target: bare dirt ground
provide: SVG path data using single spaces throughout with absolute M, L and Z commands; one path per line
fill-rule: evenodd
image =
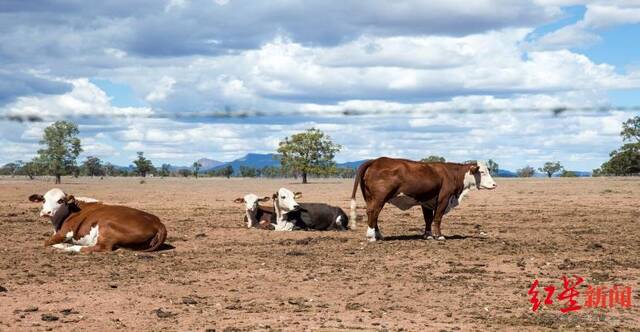
M 243 228 L 243 208 L 231 201 L 249 192 L 268 196 L 281 186 L 304 192 L 302 202 L 327 202 L 348 210 L 351 180 L 318 180 L 308 185 L 293 184 L 291 180 L 221 179 L 147 179 L 144 185 L 137 179 L 64 179 L 61 188 L 69 193 L 97 198 L 109 203 L 124 204 L 154 213 L 167 224 L 171 249 L 149 254 L 122 250 L 111 253 L 89 255 L 66 253 L 41 246 L 44 239 L 50 235 L 51 225 L 38 217 L 39 205 L 27 201 L 28 194 L 43 193 L 54 185 L 50 182 L 0 178 L 0 330 L 156 330 L 230 331 L 259 330 L 445 330 L 638 330 L 640 326 L 640 178 L 547 179 L 497 179 L 499 186 L 495 191 L 473 191 L 462 205 L 445 217 L 442 230 L 449 237 L 445 242 L 421 240 L 424 224 L 419 207 L 403 212 L 389 205 L 381 213 L 381 229 L 387 240 L 370 244 L 364 241 L 365 221 L 359 221 L 358 229 L 346 232 L 302 232 L 280 233 Z M 551 283 L 562 291 L 562 275 L 583 277 L 588 285 L 627 285 L 633 288 L 631 309 L 584 309 L 564 315 L 558 310 L 565 305 L 557 300 L 533 314 L 527 292 L 534 279 L 540 279 L 540 289 Z M 586 287 L 579 286 L 578 304 L 584 304 Z M 362 197 L 358 191 L 359 216 L 365 215 Z

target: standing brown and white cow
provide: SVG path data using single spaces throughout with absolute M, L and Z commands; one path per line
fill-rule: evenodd
M 378 217 L 381 210 L 388 201 L 404 211 L 416 205 L 421 205 L 425 222 L 425 238 L 442 240 L 446 239 L 441 232 L 442 217 L 452 209 L 457 206 L 470 189 L 474 187 L 478 189 L 495 189 L 497 185 L 489 173 L 486 163 L 481 161 L 474 164 L 442 163 L 428 163 L 382 157 L 377 159 L 368 161 L 361 165 L 357 172 L 351 198 L 351 218 L 354 222 L 356 218 L 356 205 L 355 196 L 359 184 L 367 207 L 367 215 L 368 227 L 366 235 L 369 241 L 375 241 L 383 238 L 378 226 Z
M 51 219 L 54 229 L 54 234 L 44 242 L 45 247 L 52 246 L 67 251 L 86 252 L 110 251 L 118 247 L 122 247 L 147 251 L 157 250 L 165 241 L 167 234 L 166 228 L 156 216 L 139 210 L 123 206 L 107 205 L 92 199 L 76 198 L 66 194 L 58 188 L 50 189 L 45 195 L 34 194 L 29 197 L 30 201 L 44 203 L 39 216 Z

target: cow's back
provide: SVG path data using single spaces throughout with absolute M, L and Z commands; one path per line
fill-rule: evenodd
M 132 233 L 131 235 L 155 233 L 159 228 L 163 226 L 158 217 L 147 212 L 124 206 L 112 205 L 108 205 L 100 203 L 81 203 L 79 206 L 80 210 L 71 217 L 69 221 L 75 224 L 75 231 L 76 237 L 81 237 L 89 233 L 92 227 L 99 225 L 115 227 L 120 231 Z
M 444 179 L 448 177 L 446 168 L 441 165 L 413 161 L 405 159 L 398 159 L 385 157 L 381 157 L 373 161 L 369 166 L 363 176 L 364 177 L 365 191 L 373 191 L 390 192 L 396 194 L 401 193 L 415 197 L 427 195 L 430 196 L 437 194 L 441 187 Z
M 336 229 L 341 228 L 336 225 L 336 219 L 340 216 L 345 226 L 348 221 L 346 214 L 340 208 L 331 206 L 323 203 L 300 203 L 300 210 L 296 211 L 290 212 L 291 218 L 296 221 L 296 226 L 302 228 L 320 230 Z

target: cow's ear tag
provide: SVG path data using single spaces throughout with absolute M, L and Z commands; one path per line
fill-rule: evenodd
M 300 192 L 295 192 L 294 195 L 294 199 L 298 199 L 298 198 L 302 197 L 302 193 Z

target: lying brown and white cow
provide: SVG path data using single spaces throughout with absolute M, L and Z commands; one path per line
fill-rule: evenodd
M 242 198 L 238 198 L 233 201 L 236 203 L 245 203 L 245 213 L 244 220 L 248 228 L 256 228 L 273 230 L 276 223 L 276 214 L 273 207 L 261 205 L 258 203 L 269 201 L 270 197 L 266 196 L 261 198 L 254 194 L 251 193 L 246 195 Z
M 471 188 L 484 189 L 495 189 L 497 185 L 491 176 L 485 162 L 478 162 L 474 164 L 442 163 L 428 163 L 382 157 L 377 159 L 368 161 L 360 166 L 356 175 L 351 198 L 351 219 L 355 221 L 356 217 L 356 205 L 355 196 L 359 184 L 367 207 L 367 215 L 368 227 L 366 235 L 369 241 L 375 241 L 383 238 L 378 226 L 378 217 L 381 210 L 387 202 L 405 210 L 417 205 L 421 205 L 425 222 L 425 238 L 430 239 L 434 237 L 441 241 L 445 239 L 441 232 L 441 225 L 442 217 L 459 204 Z
M 34 194 L 29 197 L 30 202 L 43 202 L 42 209 L 40 213 L 41 217 L 50 218 L 54 228 L 54 234 L 44 242 L 45 247 L 51 246 L 68 251 L 85 252 L 111 251 L 118 247 L 149 251 L 157 250 L 165 241 L 167 234 L 166 228 L 156 216 L 139 210 L 123 206 L 107 205 L 92 199 L 77 199 L 70 195 L 66 195 L 61 189 L 55 188 L 50 190 L 44 195 Z

